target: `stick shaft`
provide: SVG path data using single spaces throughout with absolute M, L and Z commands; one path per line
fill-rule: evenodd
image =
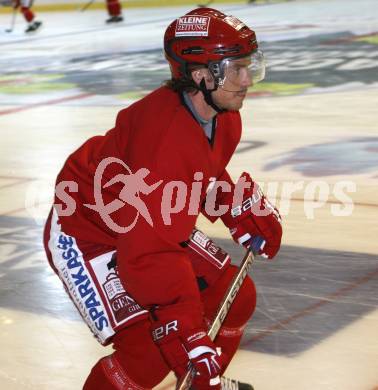
M 6 31 L 11 32 L 14 30 L 16 18 L 17 12 L 17 8 L 13 7 L 13 9 L 11 21 L 10 26 Z
M 91 0 L 86 3 L 84 5 L 80 10 L 80 12 L 82 12 L 86 10 L 86 9 L 90 7 L 95 0 Z
M 226 316 L 229 311 L 231 305 L 236 297 L 239 290 L 251 267 L 254 260 L 254 255 L 252 251 L 248 250 L 244 257 L 237 273 L 233 278 L 230 286 L 224 296 L 209 330 L 208 331 L 208 336 L 212 339 L 210 340 L 214 340 Z M 194 374 L 193 368 L 191 368 L 180 380 L 176 386 L 176 390 L 189 390 Z
M 208 332 L 209 337 L 214 340 L 226 316 L 229 311 L 231 305 L 235 299 L 239 290 L 251 267 L 254 260 L 254 256 L 252 252 L 248 250 L 243 259 L 240 267 L 238 272 L 234 276 L 230 285 L 223 299 L 215 317 L 210 328 Z

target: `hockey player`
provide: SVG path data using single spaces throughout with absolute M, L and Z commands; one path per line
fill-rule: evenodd
M 50 264 L 61 279 L 69 295 L 97 339 L 104 345 L 112 343 L 114 352 L 96 362 L 84 385 L 85 390 L 136 389 L 150 389 L 159 384 L 172 369 L 177 378 L 184 376 L 190 362 L 197 372 L 191 387 L 198 390 L 240 389 L 251 390 L 251 385 L 225 378 L 223 373 L 237 350 L 244 329 L 255 308 L 256 292 L 252 278 L 245 279 L 214 342 L 205 334 L 237 268 L 230 263 L 230 256 L 195 226 L 199 212 L 213 222 L 220 218 L 229 229 L 234 240 L 248 248 L 251 237 L 262 236 L 266 242 L 260 253 L 271 260 L 279 250 L 282 232 L 279 214 L 247 173 L 243 173 L 235 186 L 225 169 L 241 137 L 241 121 L 239 112 L 249 87 L 264 78 L 264 62 L 253 31 L 238 19 L 210 8 L 198 8 L 172 22 L 167 28 L 164 38 L 164 50 L 171 69 L 172 79 L 147 96 L 119 112 L 115 126 L 104 135 L 91 138 L 68 158 L 57 178 L 55 203 L 45 227 L 44 244 Z
M 40 21 L 35 20 L 35 15 L 31 9 L 31 8 L 33 4 L 33 0 L 14 0 L 13 2 L 13 6 L 15 9 L 19 7 L 22 14 L 28 24 L 27 28 L 25 29 L 25 33 L 29 34 L 37 32 L 42 26 L 42 22 Z
M 115 23 L 122 22 L 123 20 L 122 12 L 122 8 L 121 4 L 119 0 L 106 0 L 106 5 L 109 16 L 109 17 L 106 21 L 106 23 Z

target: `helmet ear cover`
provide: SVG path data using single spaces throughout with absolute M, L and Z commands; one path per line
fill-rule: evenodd
M 197 68 L 207 67 L 204 63 L 196 62 L 189 62 L 187 61 L 176 53 L 172 46 L 177 42 L 177 38 L 173 38 L 165 42 L 164 52 L 167 59 L 170 65 L 173 78 L 178 76 L 174 74 L 178 72 L 177 69 L 181 79 L 182 78 L 189 80 L 191 79 L 191 72 Z M 200 47 L 190 47 L 182 50 L 181 53 L 182 55 L 195 54 L 202 54 L 204 50 Z M 176 64 L 179 64 L 178 68 Z

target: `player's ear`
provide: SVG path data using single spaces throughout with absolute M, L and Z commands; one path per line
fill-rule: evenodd
M 198 86 L 204 77 L 204 80 L 205 78 L 206 84 L 210 84 L 213 82 L 213 78 L 207 68 L 201 68 L 199 69 L 193 70 L 191 74 L 193 80 Z
M 197 84 L 199 84 L 204 76 L 203 71 L 203 69 L 196 69 L 191 72 L 191 74 L 193 81 Z

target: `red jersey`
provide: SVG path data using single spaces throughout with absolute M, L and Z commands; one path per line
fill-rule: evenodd
M 68 158 L 57 179 L 57 185 L 63 181 L 73 181 L 77 183 L 76 192 L 69 193 L 76 203 L 75 212 L 68 216 L 60 216 L 59 221 L 64 232 L 73 236 L 83 245 L 87 245 L 86 252 L 93 250 L 93 257 L 106 250 L 117 248 L 117 261 L 119 274 L 128 292 L 144 307 L 177 303 L 190 304 L 194 315 L 200 312 L 200 300 L 195 276 L 186 253 L 180 244 L 189 238 L 206 196 L 206 191 L 212 179 L 230 180 L 225 168 L 233 154 L 241 136 L 241 121 L 239 112 L 225 112 L 217 115 L 213 138 L 210 143 L 203 129 L 185 105 L 179 94 L 166 87 L 162 87 L 118 113 L 115 127 L 104 135 L 91 138 Z M 122 191 L 127 191 L 127 184 L 121 182 L 130 172 L 134 173 L 141 169 L 148 175 L 143 176 L 146 187 L 156 185 L 150 194 L 141 187 L 135 205 L 125 204 L 110 213 L 111 221 L 122 227 L 134 226 L 127 232 L 116 232 L 92 205 L 98 203 L 94 190 L 99 190 L 106 206 L 113 201 L 119 207 Z M 95 173 L 101 162 L 112 158 L 101 172 L 100 181 L 96 183 Z M 193 189 L 202 186 L 194 199 L 190 198 Z M 64 206 L 64 201 L 56 197 L 55 203 Z M 136 208 L 137 202 L 142 208 Z

